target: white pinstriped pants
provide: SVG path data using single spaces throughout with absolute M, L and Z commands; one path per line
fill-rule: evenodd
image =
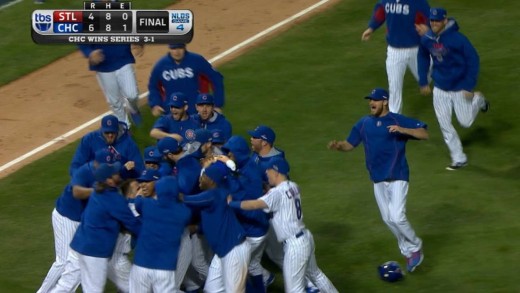
M 396 180 L 392 181 L 386 181 L 374 183 L 374 190 L 375 198 L 377 203 L 383 220 L 398 240 L 398 245 L 403 256 L 407 257 L 411 257 L 412 253 L 419 251 L 422 247 L 422 241 L 416 234 L 406 216 L 406 204 L 408 189 L 408 182 L 401 180 Z
M 167 270 L 151 269 L 142 267 L 134 264 L 131 270 L 129 283 L 130 293 L 158 292 L 163 293 L 171 293 L 178 292 L 175 289 L 175 270 Z
M 454 111 L 458 121 L 463 128 L 468 128 L 472 125 L 480 110 L 485 104 L 484 98 L 479 94 L 475 94 L 472 99 L 465 98 L 463 91 L 444 91 L 434 86 L 433 93 L 433 102 L 434 108 L 441 130 L 445 142 L 450 152 L 452 163 L 467 162 L 467 157 L 463 150 L 462 144 L 455 128 L 452 123 L 452 113 Z
M 285 292 L 290 293 L 306 293 L 306 278 L 310 280 L 322 293 L 337 293 L 338 291 L 324 273 L 318 268 L 315 256 L 315 247 L 313 235 L 308 229 L 303 229 L 304 234 L 298 238 L 294 236 L 285 240 L 283 245 L 284 253 L 283 275 L 284 277 Z
M 246 282 L 251 253 L 250 247 L 248 241 L 243 241 L 242 243 L 236 246 L 222 258 L 215 254 L 210 265 L 207 279 L 205 284 L 204 291 L 206 293 L 245 293 Z
M 97 72 L 96 75 L 100 86 L 111 109 L 118 120 L 126 123 L 130 127 L 130 123 L 127 114 L 126 107 L 131 111 L 138 110 L 136 109 L 139 93 L 133 64 L 128 64 L 115 71 L 111 72 Z
M 56 258 L 37 293 L 43 293 L 50 292 L 51 289 L 56 286 L 62 274 L 65 270 L 68 255 L 70 248 L 69 246 L 80 222 L 73 221 L 63 216 L 55 209 L 52 211 L 52 221 L 55 243 L 55 250 Z
M 416 80 L 418 80 L 418 72 L 417 59 L 418 47 L 404 48 L 398 48 L 387 46 L 387 53 L 386 66 L 389 88 L 389 111 L 396 113 L 401 113 L 402 109 L 402 99 L 404 76 L 407 68 L 409 68 Z

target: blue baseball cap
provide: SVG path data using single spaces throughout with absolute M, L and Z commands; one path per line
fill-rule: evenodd
M 170 153 L 176 153 L 181 149 L 179 143 L 176 139 L 169 137 L 164 137 L 158 142 L 157 147 L 159 151 L 160 154 L 165 155 L 169 154 Z
M 170 201 L 175 199 L 178 197 L 179 193 L 178 183 L 176 178 L 172 176 L 165 176 L 161 178 L 155 183 L 155 190 L 157 194 L 157 197 L 158 201 Z
M 101 121 L 101 131 L 104 132 L 116 132 L 116 134 L 119 130 L 119 122 L 117 117 L 113 115 L 106 115 L 108 116 L 104 116 Z
M 118 158 L 111 152 L 107 149 L 102 149 L 95 152 L 95 158 L 94 160 L 99 163 L 113 164 L 118 161 Z
M 203 128 L 199 128 L 194 131 L 194 141 L 196 141 L 202 144 L 209 142 L 212 142 L 212 135 L 211 131 L 208 130 Z
M 276 137 L 275 133 L 270 127 L 263 125 L 259 125 L 261 126 L 258 126 L 253 130 L 248 131 L 248 134 L 252 136 L 251 137 L 264 140 L 270 144 L 273 145 L 274 142 Z
M 181 92 L 175 92 L 171 94 L 168 102 L 168 106 L 177 108 L 181 108 L 187 105 L 187 100 L 185 95 Z
M 442 8 L 431 8 L 430 11 L 429 19 L 432 20 L 443 20 L 447 17 L 447 13 L 446 9 Z
M 211 129 L 212 138 L 212 142 L 215 143 L 219 144 L 223 144 L 225 143 L 224 136 L 221 130 L 219 129 L 213 129 L 212 131 Z
M 214 99 L 212 95 L 211 94 L 203 93 L 201 94 L 199 94 L 196 99 L 196 104 L 214 104 Z
M 159 163 L 161 160 L 162 156 L 156 146 L 150 146 L 146 148 L 145 148 L 143 152 L 144 158 L 144 162 L 147 163 Z
M 230 173 L 230 169 L 226 166 L 226 164 L 221 161 L 217 161 L 202 170 L 202 174 L 206 174 L 211 180 L 218 184 L 219 184 L 225 181 Z
M 159 180 L 161 177 L 161 175 L 159 171 L 154 169 L 147 169 L 143 170 L 139 178 L 137 178 L 137 181 L 142 182 L 147 182 Z
M 387 91 L 388 90 L 386 90 L 382 88 L 376 88 L 372 90 L 371 93 L 366 96 L 365 99 L 369 99 L 377 101 L 386 100 L 388 100 L 389 95 Z
M 269 161 L 266 167 L 266 170 L 272 169 L 283 175 L 288 175 L 290 170 L 290 167 L 288 163 L 285 159 L 280 158 L 276 158 Z
M 186 44 L 184 43 L 171 43 L 173 44 L 169 44 L 169 48 L 172 49 L 181 48 L 185 48 L 186 46 Z
M 103 163 L 99 165 L 99 166 L 94 172 L 95 179 L 99 182 L 103 182 L 110 178 L 114 175 L 118 173 L 119 173 L 120 168 L 120 164 L 109 164 Z

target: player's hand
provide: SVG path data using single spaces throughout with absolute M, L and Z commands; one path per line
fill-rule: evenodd
M 165 111 L 162 107 L 157 105 L 158 106 L 154 106 L 151 110 L 152 114 L 153 115 L 157 117 L 162 115 L 166 112 Z
M 89 63 L 92 65 L 97 65 L 104 61 L 105 57 L 103 53 L 102 49 L 98 49 L 93 51 L 89 54 Z
M 373 29 L 372 28 L 368 28 L 363 32 L 362 37 L 362 41 L 368 41 L 370 38 L 373 32 Z
M 333 140 L 329 142 L 327 146 L 329 148 L 327 149 L 334 150 L 339 150 L 339 143 L 335 140 Z
M 144 55 L 144 45 L 138 44 L 132 44 L 131 46 L 132 54 L 137 57 L 140 57 Z
M 463 94 L 466 99 L 472 99 L 474 97 L 474 93 L 469 91 L 463 90 Z
M 129 161 L 124 164 L 125 169 L 129 171 L 134 169 L 135 167 L 135 162 L 133 161 Z
M 400 126 L 396 125 L 389 125 L 391 126 L 387 126 L 387 128 L 391 134 L 392 133 L 398 132 L 399 133 L 403 133 L 403 132 Z
M 431 94 L 431 90 L 429 85 L 425 85 L 427 86 L 422 86 L 420 87 L 420 91 L 421 95 L 422 95 L 426 96 Z
M 229 204 L 232 200 L 232 196 L 230 195 L 228 195 L 227 198 L 227 203 Z
M 425 35 L 429 30 L 430 29 L 427 25 L 423 24 L 415 24 L 415 28 L 418 34 L 421 36 Z

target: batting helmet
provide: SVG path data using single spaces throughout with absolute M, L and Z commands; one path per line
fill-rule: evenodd
M 395 282 L 403 278 L 404 275 L 398 262 L 394 261 L 388 261 L 378 266 L 378 271 L 381 279 L 388 282 Z

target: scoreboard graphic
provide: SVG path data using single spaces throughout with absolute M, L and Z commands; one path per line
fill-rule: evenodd
M 131 10 L 131 2 L 84 2 L 84 10 L 36 10 L 32 13 L 31 26 L 33 42 L 41 44 L 56 43 L 95 44 L 140 43 L 189 43 L 193 37 L 194 20 L 193 13 L 189 10 Z

